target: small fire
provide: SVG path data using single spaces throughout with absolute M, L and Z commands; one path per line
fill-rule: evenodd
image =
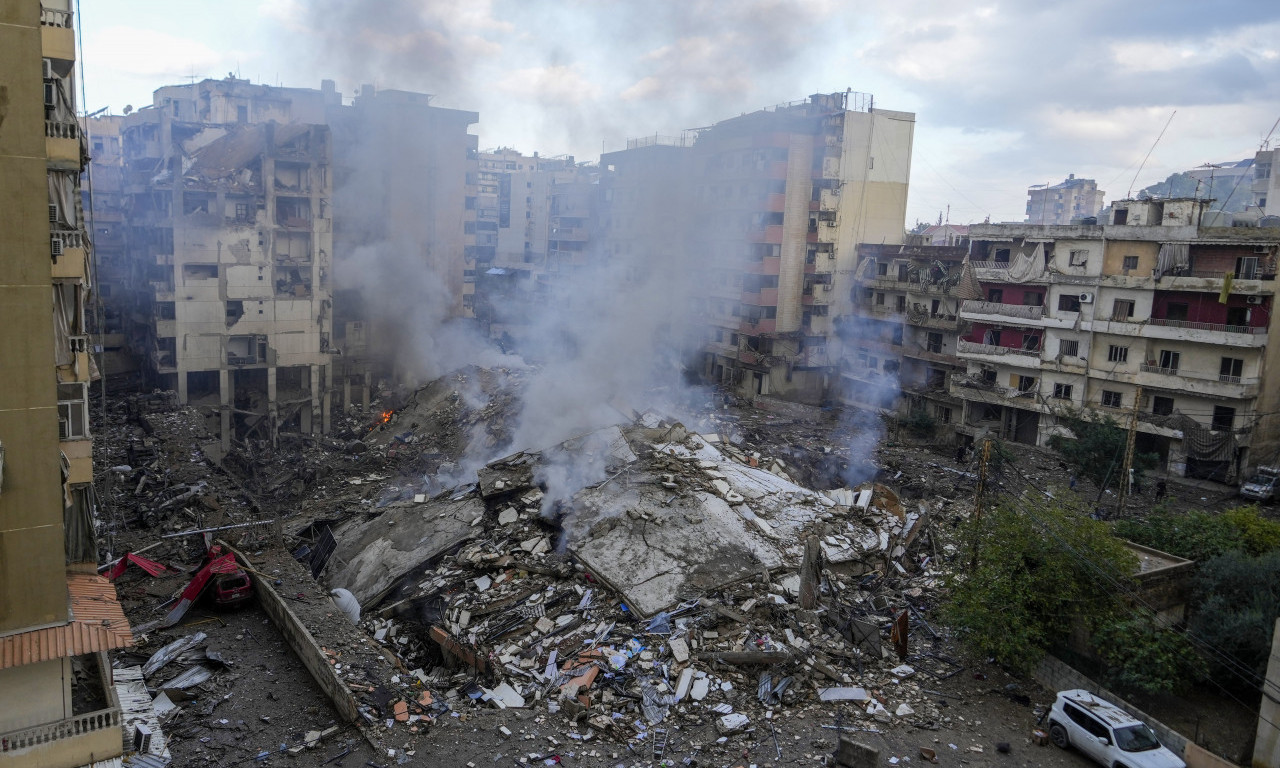
M 392 417 L 394 413 L 393 411 L 388 410 L 381 413 L 382 423 L 387 423 Z

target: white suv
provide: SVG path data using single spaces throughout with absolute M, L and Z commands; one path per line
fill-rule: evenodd
M 1073 746 L 1092 759 L 1109 768 L 1185 768 L 1185 763 L 1171 751 L 1162 746 L 1150 728 L 1121 709 L 1096 697 L 1088 691 L 1079 689 L 1059 692 L 1049 714 L 1049 733 L 1054 744 L 1062 748 Z

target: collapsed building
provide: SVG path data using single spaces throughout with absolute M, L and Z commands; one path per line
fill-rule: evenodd
M 273 441 L 280 430 L 327 433 L 333 408 L 369 403 L 374 374 L 388 370 L 397 342 L 394 324 L 385 325 L 381 348 L 373 324 L 383 317 L 363 306 L 359 291 L 339 289 L 335 276 L 344 257 L 398 232 L 399 241 L 387 244 L 439 277 L 452 300 L 439 302 L 446 313 L 461 314 L 464 257 L 472 224 L 464 222 L 475 138 L 466 134 L 475 114 L 434 107 L 425 95 L 365 88 L 349 105 L 327 80 L 320 90 L 256 85 L 232 77 L 158 89 L 152 104 L 125 116 L 93 117 L 86 122 L 95 158 L 93 173 L 104 182 L 91 199 L 99 234 L 109 246 L 103 273 L 104 324 L 99 340 L 113 352 L 111 373 L 131 373 L 130 351 L 151 385 L 176 391 L 180 401 L 206 405 L 221 415 L 224 442 L 253 435 Z M 383 151 L 388 143 L 406 146 L 394 162 Z M 425 177 L 430 180 L 423 195 L 408 195 Z

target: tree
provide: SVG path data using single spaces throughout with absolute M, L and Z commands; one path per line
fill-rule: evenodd
M 1134 542 L 1187 559 L 1203 562 L 1230 551 L 1244 549 L 1244 536 L 1223 516 L 1197 510 L 1181 513 L 1163 510 L 1151 512 L 1144 517 L 1117 521 L 1114 528 L 1116 535 Z
M 1108 415 L 1098 416 L 1076 412 L 1057 416 L 1059 424 L 1066 427 L 1075 435 L 1074 439 L 1059 435 L 1051 436 L 1049 445 L 1058 452 L 1077 475 L 1088 478 L 1100 487 L 1119 486 L 1120 478 L 1127 442 L 1127 431 Z M 1135 480 L 1140 480 L 1143 473 L 1157 465 L 1159 455 L 1152 453 L 1135 453 L 1132 462 Z
M 1137 558 L 1104 525 L 1077 511 L 1051 503 L 1023 499 L 994 506 L 980 520 L 971 519 L 961 531 L 966 543 L 979 549 L 977 569 L 954 571 L 947 579 L 948 594 L 942 608 L 944 616 L 973 655 L 989 657 L 1015 669 L 1029 671 L 1049 648 L 1065 640 L 1076 624 L 1089 632 L 1114 616 L 1118 605 L 1113 585 L 1130 585 Z
M 1106 667 L 1105 674 L 1109 683 L 1122 690 L 1155 694 L 1180 692 L 1208 674 L 1207 664 L 1185 636 L 1161 623 L 1149 612 L 1143 611 L 1104 623 L 1091 639 L 1091 645 Z
M 1250 685 L 1226 659 L 1236 659 L 1255 676 L 1252 687 L 1256 688 L 1266 671 L 1275 619 L 1280 613 L 1280 550 L 1258 557 L 1250 557 L 1238 551 L 1226 554 L 1203 563 L 1198 571 L 1193 598 L 1193 614 L 1187 630 L 1218 652 L 1208 655 L 1214 676 L 1225 685 L 1246 688 Z

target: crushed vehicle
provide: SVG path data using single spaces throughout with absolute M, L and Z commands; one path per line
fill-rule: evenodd
M 1075 689 L 1059 692 L 1049 714 L 1049 736 L 1056 746 L 1064 749 L 1073 746 L 1086 756 L 1109 768 L 1185 768 L 1185 763 L 1171 751 L 1162 745 L 1151 728 L 1125 711 L 1085 690 Z

